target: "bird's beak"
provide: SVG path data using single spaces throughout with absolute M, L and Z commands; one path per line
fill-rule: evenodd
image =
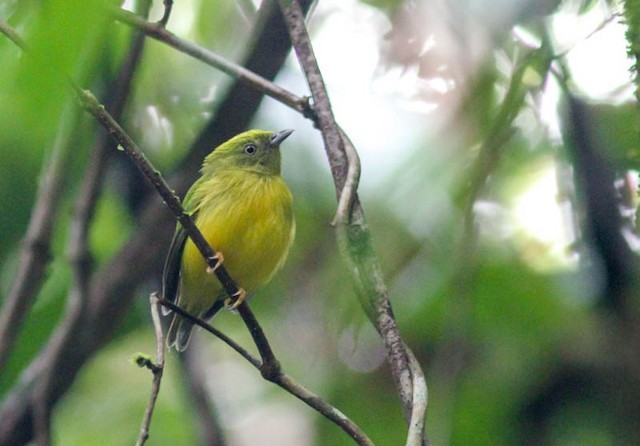
M 286 129 L 288 130 L 283 130 L 274 134 L 271 138 L 270 141 L 270 145 L 273 147 L 277 147 L 288 137 L 292 134 L 294 130 L 290 129 Z

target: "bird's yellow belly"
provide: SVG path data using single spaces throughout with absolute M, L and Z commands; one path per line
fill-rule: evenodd
M 283 180 L 279 177 L 259 179 L 241 190 L 227 191 L 222 201 L 219 197 L 204 202 L 198 212 L 196 223 L 210 245 L 224 256 L 224 265 L 238 286 L 251 293 L 267 282 L 280 267 L 285 259 L 292 241 L 295 228 L 291 206 L 292 200 L 291 195 Z M 188 295 L 190 311 L 198 313 L 206 311 L 221 294 L 221 286 L 215 276 L 206 272 L 207 265 L 199 252 L 189 238 L 184 249 L 182 271 L 182 289 L 181 294 Z

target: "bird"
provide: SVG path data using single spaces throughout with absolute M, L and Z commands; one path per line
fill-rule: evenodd
M 178 222 L 165 262 L 162 280 L 163 297 L 193 315 L 208 321 L 226 305 L 233 310 L 259 288 L 269 282 L 276 272 L 283 266 L 295 236 L 295 224 L 292 193 L 281 175 L 281 161 L 280 144 L 292 134 L 293 130 L 288 129 L 277 132 L 250 130 L 235 136 L 220 145 L 205 157 L 198 180 L 191 186 L 184 198 L 183 206 L 207 241 L 216 250 L 217 266 L 223 264 L 240 289 L 233 304 L 214 274 L 215 268 L 209 268 L 203 257 L 182 226 Z M 194 322 L 176 313 L 173 317 L 167 335 L 167 345 L 181 352 L 188 347 Z

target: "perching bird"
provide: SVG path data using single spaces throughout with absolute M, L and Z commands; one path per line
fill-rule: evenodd
M 295 224 L 292 208 L 292 195 L 281 175 L 281 158 L 279 146 L 294 130 L 285 130 L 275 133 L 258 130 L 251 130 L 236 136 L 219 146 L 204 159 L 200 177 L 187 192 L 183 204 L 208 242 L 217 252 L 219 259 L 242 290 L 235 305 L 239 305 L 243 299 L 268 282 L 285 261 L 295 233 Z M 187 311 L 206 320 L 211 318 L 224 306 L 229 297 L 179 222 L 165 262 L 163 277 L 163 296 Z M 175 313 L 167 337 L 167 344 L 182 352 L 187 348 L 194 323 Z

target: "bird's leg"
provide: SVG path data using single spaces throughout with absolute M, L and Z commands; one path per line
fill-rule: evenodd
M 232 298 L 227 298 L 225 302 L 225 306 L 230 310 L 234 310 L 238 308 L 245 300 L 247 296 L 246 290 L 239 288 L 237 292 L 232 295 Z M 235 297 L 235 301 L 231 300 Z
M 242 303 L 246 298 L 247 294 L 245 290 L 241 288 L 238 288 L 238 291 L 229 298 L 225 299 L 225 305 L 228 309 L 233 310 L 237 309 Z M 211 259 L 215 259 L 216 263 L 214 267 L 208 266 L 206 270 L 210 274 L 214 274 L 217 269 L 221 266 L 224 261 L 224 257 L 222 252 L 217 251 Z
M 214 267 L 208 266 L 206 270 L 208 274 L 214 274 L 217 269 L 221 266 L 224 260 L 224 256 L 223 256 L 222 252 L 216 252 L 214 256 L 210 258 L 210 260 L 212 259 L 216 260 L 216 263 Z

